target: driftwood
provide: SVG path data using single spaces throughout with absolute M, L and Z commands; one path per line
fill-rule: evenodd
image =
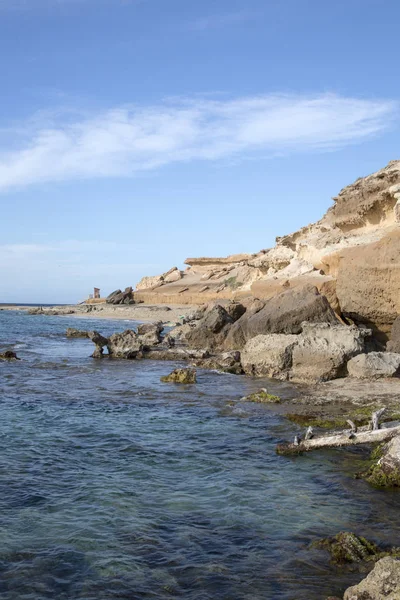
M 279 444 L 277 447 L 277 453 L 285 455 L 298 454 L 320 448 L 330 448 L 360 444 L 381 442 L 385 442 L 400 434 L 400 421 L 395 421 L 379 425 L 379 419 L 386 409 L 380 409 L 372 414 L 372 420 L 369 426 L 359 428 L 350 420 L 347 421 L 351 427 L 350 431 L 346 431 L 336 432 L 315 437 L 311 427 L 308 427 L 303 441 L 300 436 L 296 435 L 293 443 Z

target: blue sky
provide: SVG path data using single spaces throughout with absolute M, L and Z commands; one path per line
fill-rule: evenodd
M 398 158 L 400 81 L 397 75 L 399 4 L 396 0 L 201 0 L 0 0 L 0 302 L 74 302 L 83 298 L 97 285 L 104 293 L 136 283 L 142 276 L 156 274 L 182 263 L 187 256 L 217 256 L 240 252 L 254 252 L 274 245 L 274 239 L 320 218 L 342 187 Z

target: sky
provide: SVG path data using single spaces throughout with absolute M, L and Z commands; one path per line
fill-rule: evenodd
M 193 256 L 223 256 L 273 247 L 276 236 L 284 235 L 321 218 L 339 191 L 357 178 L 378 170 L 399 157 L 400 79 L 397 75 L 400 4 L 395 0 L 179 0 L 0 0 L 0 303 L 63 303 L 82 301 L 96 285 L 104 294 L 135 284 L 144 276 L 159 274 Z

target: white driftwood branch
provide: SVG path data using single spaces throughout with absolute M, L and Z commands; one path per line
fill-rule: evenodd
M 280 444 L 277 448 L 278 454 L 295 454 L 321 448 L 330 448 L 360 444 L 385 442 L 400 434 L 400 421 L 392 421 L 394 422 L 381 424 L 380 429 L 371 430 L 369 427 L 363 427 L 358 429 L 357 433 L 351 431 L 350 436 L 348 431 L 339 432 L 324 435 L 310 439 L 298 440 L 297 435 L 294 443 Z

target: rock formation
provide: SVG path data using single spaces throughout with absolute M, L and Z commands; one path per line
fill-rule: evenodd
M 189 267 L 182 273 L 175 267 L 161 276 L 144 278 L 137 286 L 134 296 L 137 301 L 160 303 L 193 304 L 252 296 L 265 301 L 277 296 L 286 290 L 315 286 L 337 314 L 358 324 L 365 324 L 380 334 L 382 341 L 390 337 L 390 329 L 400 310 L 400 186 L 400 161 L 392 161 L 383 169 L 369 176 L 360 178 L 354 183 L 346 187 L 333 199 L 334 203 L 321 220 L 294 233 L 277 239 L 276 247 L 253 254 L 242 254 L 221 258 L 192 258 L 184 261 Z

